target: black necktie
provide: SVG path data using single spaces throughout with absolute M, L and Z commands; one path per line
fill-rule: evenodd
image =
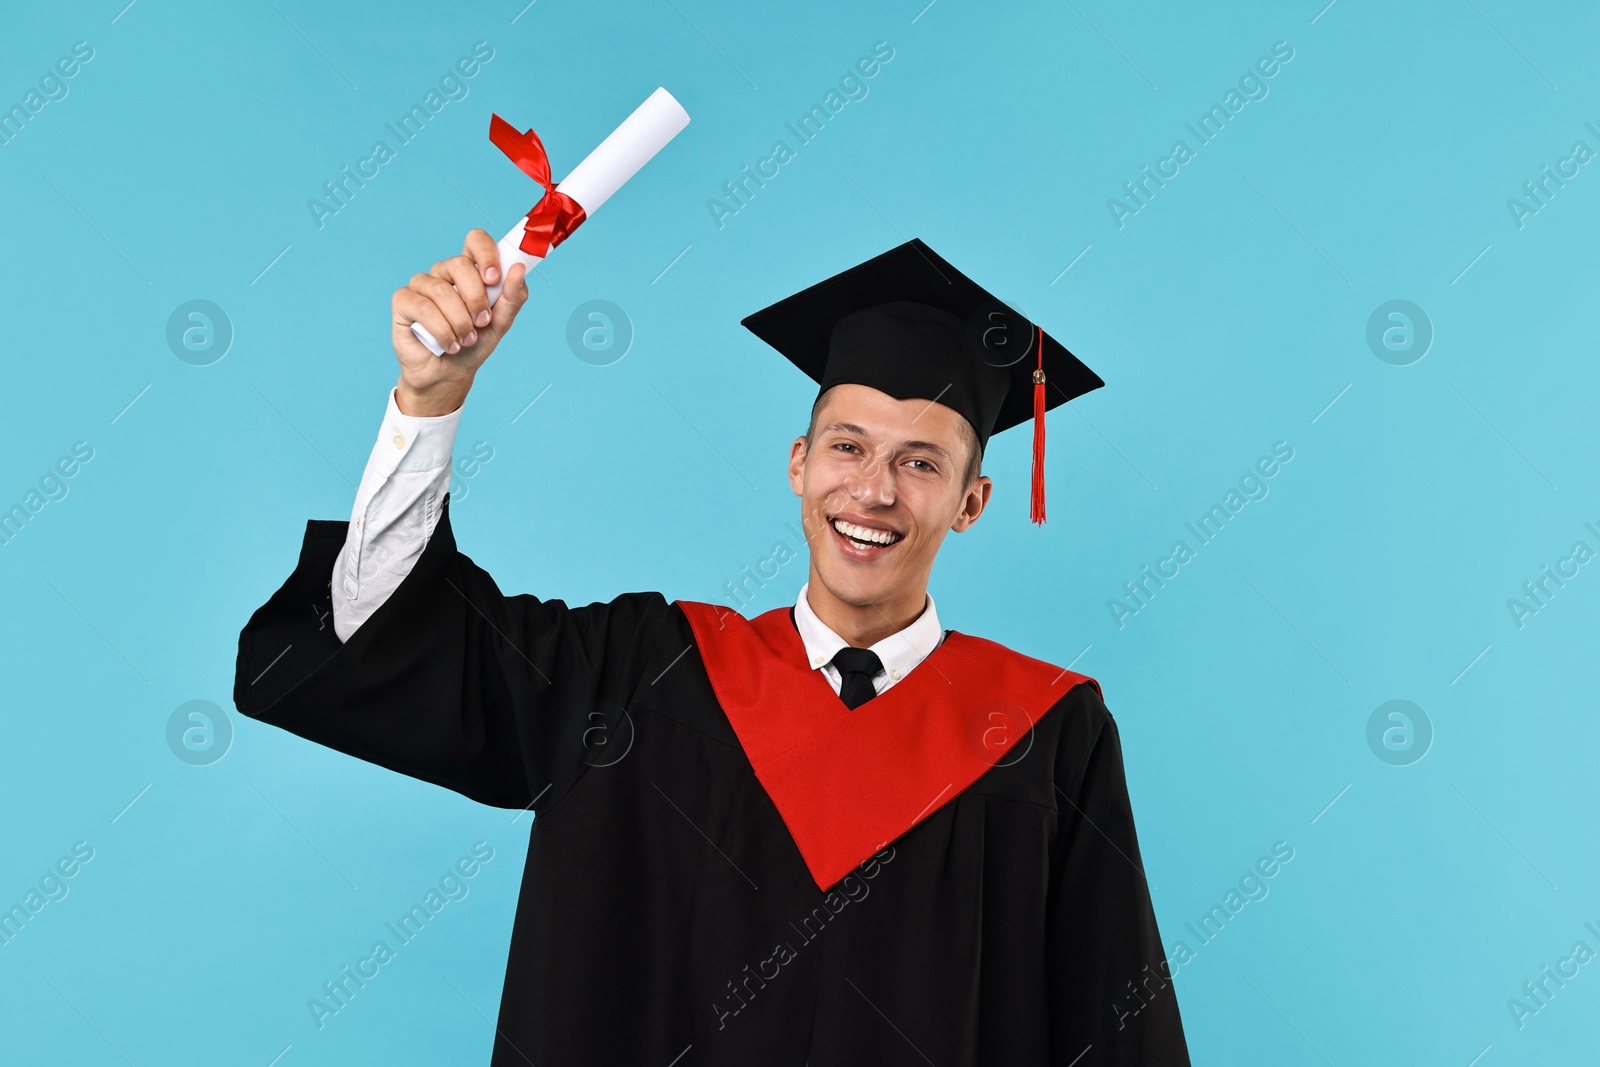
M 846 647 L 839 650 L 831 662 L 840 671 L 842 678 L 840 696 L 847 707 L 853 710 L 872 698 L 876 694 L 872 679 L 882 668 L 882 663 L 878 655 L 870 649 Z

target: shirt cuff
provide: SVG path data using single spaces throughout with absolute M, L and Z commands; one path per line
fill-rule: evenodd
M 381 433 L 372 457 L 384 475 L 397 471 L 427 471 L 451 465 L 454 442 L 463 407 L 445 415 L 428 417 L 406 415 L 398 408 L 395 389 L 390 388 Z

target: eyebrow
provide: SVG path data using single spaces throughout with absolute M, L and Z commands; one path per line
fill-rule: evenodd
M 950 453 L 938 444 L 931 442 L 919 440 L 909 440 L 901 443 L 900 447 L 931 452 L 947 460 L 951 458 Z M 831 431 L 839 431 L 865 437 L 872 437 L 870 433 L 858 425 L 844 422 L 828 424 L 820 430 L 818 435 L 825 434 Z

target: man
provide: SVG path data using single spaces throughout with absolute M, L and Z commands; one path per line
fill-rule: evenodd
M 944 535 L 976 523 L 992 494 L 980 457 L 989 434 L 1019 423 L 1102 383 L 1068 351 L 914 240 L 749 317 L 744 323 L 820 384 L 809 428 L 792 443 L 787 474 L 801 505 L 811 569 L 794 606 L 747 619 L 725 608 L 637 592 L 583 607 L 505 594 L 455 546 L 446 490 L 455 422 L 478 371 L 528 299 L 520 265 L 491 311 L 484 288 L 500 277 L 494 241 L 475 229 L 463 249 L 393 295 L 394 346 L 402 368 L 349 522 L 310 521 L 295 571 L 242 632 L 234 698 L 242 713 L 489 804 L 535 811 L 493 1053 L 493 1064 L 855 1065 L 1188 1065 L 1187 1050 L 1137 846 L 1116 728 L 1094 680 L 941 626 L 926 585 Z M 447 348 L 434 358 L 410 334 L 419 321 Z

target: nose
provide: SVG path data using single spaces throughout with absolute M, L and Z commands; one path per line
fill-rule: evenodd
M 895 500 L 894 467 L 889 456 L 879 453 L 871 456 L 847 478 L 846 483 L 852 499 L 864 506 L 892 506 Z

